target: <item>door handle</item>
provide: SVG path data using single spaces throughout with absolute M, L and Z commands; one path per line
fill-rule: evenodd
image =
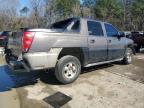
M 109 43 L 111 43 L 111 40 L 108 40 Z
M 95 43 L 95 40 L 90 40 L 91 43 Z

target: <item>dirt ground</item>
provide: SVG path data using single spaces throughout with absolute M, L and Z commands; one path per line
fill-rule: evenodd
M 7 82 L 7 79 L 9 79 L 7 74 L 2 74 L 7 72 L 5 70 L 3 67 L 6 65 L 4 64 L 6 64 L 2 56 L 0 54 L 0 77 L 1 75 L 0 80 L 0 108 L 20 108 L 20 103 L 19 96 L 16 90 L 17 89 L 12 89 L 10 90 L 6 88 L 8 87 L 9 89 L 9 85 L 10 85 L 9 81 Z M 8 83 L 9 83 L 8 85 L 7 83 Z
M 18 94 L 21 108 L 51 108 L 52 106 L 45 102 L 43 99 L 57 92 L 61 92 L 73 99 L 63 106 L 60 108 L 144 108 L 144 53 L 138 53 L 134 58 L 134 60 L 132 64 L 128 65 L 122 65 L 119 63 L 106 64 L 104 65 L 92 67 L 83 69 L 82 73 L 78 79 L 78 80 L 71 84 L 67 85 L 62 85 L 58 82 L 54 76 L 53 71 L 46 72 L 42 71 L 27 73 L 23 72 L 25 71 L 12 72 L 6 65 L 4 66 L 3 58 L 1 56 L 0 58 L 0 62 L 1 66 L 0 70 L 1 74 L 5 76 L 6 77 L 0 77 L 0 82 L 6 82 L 5 81 L 10 82 L 7 84 L 3 83 L 3 86 L 0 85 L 1 94 L 7 91 L 11 91 L 11 87 L 12 88 L 14 88 L 12 90 L 16 90 L 17 94 Z M 0 107 L 2 108 L 6 108 L 7 107 Z M 0 98 L 1 100 L 1 95 L 0 93 Z M 1 106 L 1 102 L 0 101 L 0 106 Z M 18 101 L 17 104 L 19 103 Z

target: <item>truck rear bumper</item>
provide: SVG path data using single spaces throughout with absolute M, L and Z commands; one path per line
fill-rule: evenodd
M 8 63 L 13 70 L 17 70 L 24 69 L 28 72 L 32 71 L 33 70 L 40 70 L 54 68 L 57 62 L 57 59 L 59 54 L 61 50 L 61 48 L 53 48 L 48 52 L 43 52 L 31 53 L 27 53 L 23 54 L 20 56 L 19 56 L 18 60 L 10 61 L 8 62 L 10 63 Z
M 9 63 L 9 67 L 10 66 L 12 70 L 18 70 L 25 69 L 27 71 L 25 72 L 30 72 L 30 68 L 22 61 L 10 61 Z

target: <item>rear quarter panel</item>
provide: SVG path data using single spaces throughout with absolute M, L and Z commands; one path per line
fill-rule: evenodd
M 37 52 L 49 52 L 47 51 L 51 48 L 56 48 L 71 47 L 88 47 L 87 41 L 87 37 L 85 36 L 79 35 L 81 34 L 67 33 L 49 33 L 37 32 L 34 38 L 33 42 L 29 51 L 30 53 Z

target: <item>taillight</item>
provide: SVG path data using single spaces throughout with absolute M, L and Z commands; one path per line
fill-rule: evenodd
M 22 50 L 23 52 L 27 52 L 30 48 L 35 34 L 35 32 L 25 32 L 23 33 L 22 42 Z

